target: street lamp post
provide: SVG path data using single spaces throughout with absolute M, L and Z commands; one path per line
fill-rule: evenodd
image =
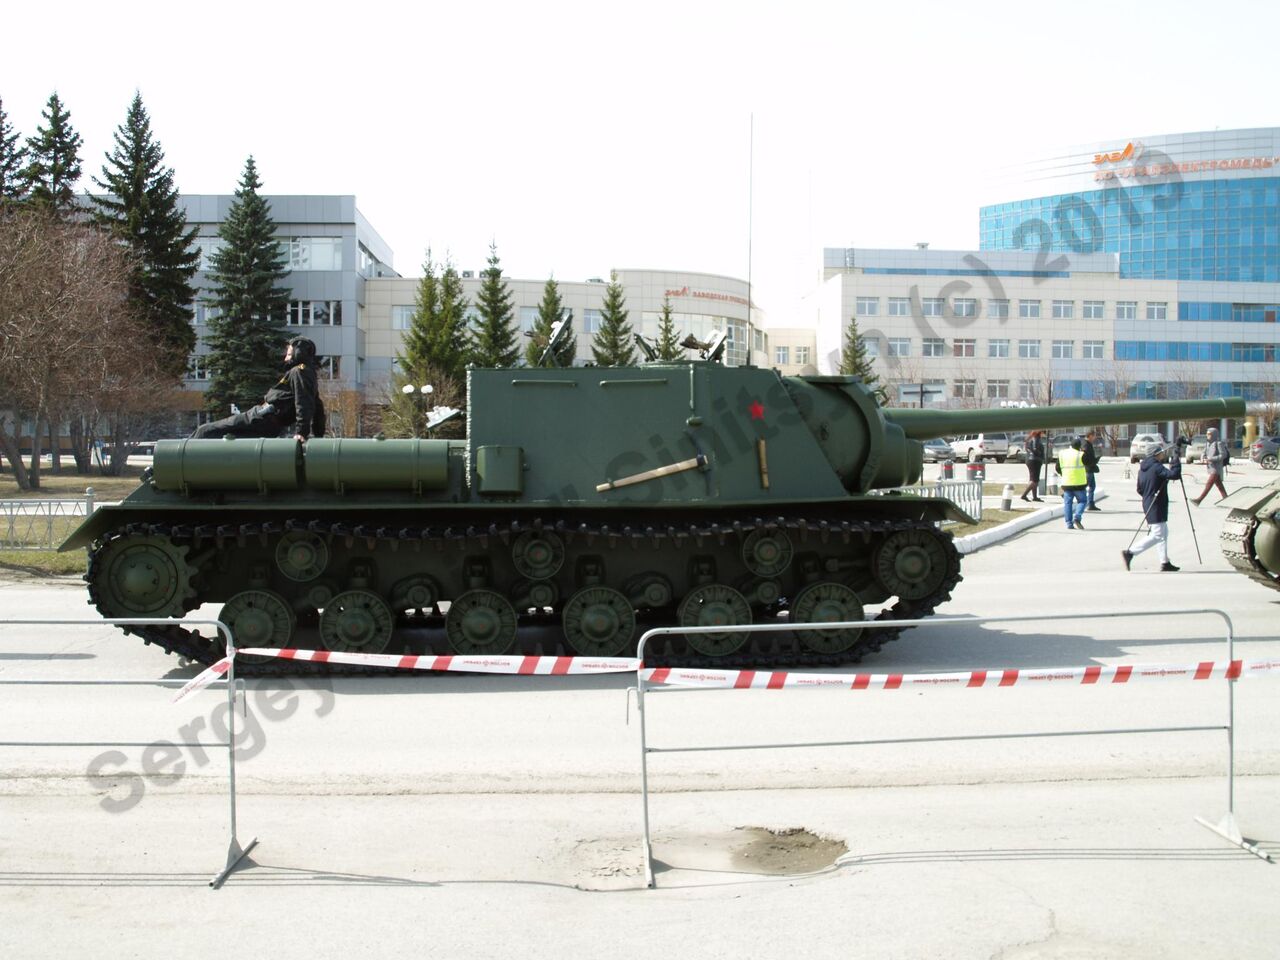
M 408 397 L 419 395 L 424 398 L 433 393 L 433 386 L 429 384 L 424 384 L 419 387 L 407 382 L 401 389 L 401 393 Z M 415 405 L 414 415 L 412 419 L 412 430 L 414 439 L 418 439 L 418 426 L 417 415 L 419 411 Z M 429 437 L 429 427 L 427 432 Z

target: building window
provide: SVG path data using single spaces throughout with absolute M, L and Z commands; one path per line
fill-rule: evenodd
M 341 363 L 341 357 L 335 356 L 327 356 L 320 358 L 318 365 L 318 375 L 320 379 L 333 380 L 340 379 L 341 375 L 340 369 Z
M 413 305 L 392 305 L 392 328 L 398 330 L 406 330 L 410 329 L 415 308 Z
M 1073 355 L 1073 340 L 1054 340 L 1052 343 L 1052 359 L 1072 359 Z
M 1120 320 L 1132 320 L 1136 319 L 1136 309 L 1137 305 L 1136 301 L 1117 301 L 1115 319 Z
M 1082 354 L 1083 359 L 1096 359 L 1100 360 L 1104 358 L 1104 341 L 1098 340 L 1084 340 Z
M 196 301 L 194 311 L 194 323 L 197 325 L 206 325 L 219 316 L 219 310 L 212 302 L 206 301 Z
M 790 363 L 789 356 L 789 346 L 775 346 L 775 363 L 778 365 L 787 365 Z
M 1038 340 L 1019 340 L 1019 359 L 1039 359 L 1041 354 L 1041 342 Z
M 910 316 L 910 302 L 909 298 L 901 297 L 890 297 L 888 301 L 888 316 Z
M 538 307 L 532 306 L 522 306 L 519 313 L 520 319 L 520 327 L 522 332 L 528 332 L 533 330 L 538 317 Z
M 810 363 L 810 348 L 807 346 L 795 346 L 795 363 L 799 365 L 804 365 Z
M 977 314 L 977 303 L 976 299 L 970 298 L 955 298 L 953 306 L 955 317 L 975 317 Z
M 990 399 L 1008 399 L 1010 381 L 1003 379 L 987 380 L 987 397 Z
M 928 317 L 942 317 L 944 314 L 945 300 L 941 298 L 924 298 L 921 303 L 922 307 L 922 315 Z
M 890 357 L 908 357 L 910 354 L 910 338 L 888 338 L 888 351 L 887 355 Z
M 878 315 L 879 297 L 872 297 L 860 296 L 856 298 L 856 315 L 859 317 L 868 317 Z
M 212 268 L 212 256 L 224 246 L 221 237 L 197 237 L 193 243 L 193 248 L 199 255 L 199 260 L 197 264 L 197 269 L 202 272 L 209 272 Z
M 975 357 L 976 340 L 972 339 L 957 339 L 953 341 L 953 357 Z
M 875 337 L 861 337 L 860 342 L 864 349 L 867 357 L 872 358 L 880 357 L 879 339 Z
M 1041 315 L 1041 301 L 1037 300 L 1019 300 L 1019 317 L 1023 319 L 1038 319 Z
M 286 324 L 290 326 L 316 326 L 329 325 L 336 326 L 342 324 L 342 301 L 290 301 L 286 311 Z
M 1148 302 L 1146 306 L 1146 319 L 1163 321 L 1167 319 L 1167 302 Z
M 342 239 L 325 237 L 309 238 L 291 238 L 281 244 L 288 259 L 288 269 L 298 271 L 337 271 L 342 269 L 341 255 Z
M 1010 342 L 1008 339 L 991 339 L 989 342 L 989 351 L 988 356 L 992 358 L 1009 358 Z
M 1007 319 L 1009 316 L 1009 300 L 1005 299 L 992 299 L 987 301 L 987 313 L 989 318 L 998 319 Z
M 599 331 L 602 320 L 602 312 L 597 309 L 585 308 L 582 313 L 582 331 L 585 333 L 594 333 Z
M 1105 302 L 1097 300 L 1087 300 L 1083 302 L 1083 319 L 1104 319 L 1104 312 Z
M 945 354 L 945 341 L 941 338 L 924 338 L 922 342 L 922 357 L 943 357 Z
M 953 381 L 952 397 L 959 399 L 971 399 L 976 397 L 976 380 L 970 379 L 963 379 Z
M 1074 302 L 1069 300 L 1054 300 L 1052 303 L 1052 318 L 1056 320 L 1067 319 L 1072 319 L 1074 312 Z
M 1028 401 L 1034 401 L 1039 399 L 1039 381 L 1031 379 L 1020 379 L 1018 382 L 1018 399 Z
M 188 368 L 184 379 L 190 381 L 203 381 L 209 379 L 211 372 L 208 366 L 208 355 L 191 355 L 188 360 Z

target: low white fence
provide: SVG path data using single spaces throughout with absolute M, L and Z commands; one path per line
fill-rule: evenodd
M 78 521 L 92 514 L 95 508 L 95 496 L 93 488 L 89 487 L 82 499 L 22 499 L 0 500 L 0 550 L 18 551 L 23 550 L 54 550 L 64 540 Z
M 897 493 L 904 493 L 929 498 L 945 498 L 950 500 L 976 520 L 982 519 L 983 480 L 940 480 L 932 483 L 920 484 L 913 486 L 873 491 L 878 495 L 891 495 Z

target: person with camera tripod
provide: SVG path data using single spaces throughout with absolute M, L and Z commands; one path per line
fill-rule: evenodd
M 1168 484 L 1172 480 L 1181 478 L 1181 468 L 1178 445 L 1174 443 L 1159 447 L 1144 459 L 1140 465 L 1136 491 L 1142 495 L 1144 515 L 1151 529 L 1147 537 L 1121 552 L 1125 566 L 1128 571 L 1134 556 L 1154 546 L 1161 563 L 1161 572 L 1175 572 L 1180 569 L 1168 560 L 1168 517 L 1169 507 Z

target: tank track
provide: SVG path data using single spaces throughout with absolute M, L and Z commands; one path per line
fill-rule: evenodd
M 1253 514 L 1242 510 L 1232 510 L 1224 520 L 1220 535 L 1220 545 L 1224 556 L 1237 571 L 1274 590 L 1280 590 L 1280 577 L 1271 574 L 1257 559 L 1253 544 L 1255 534 L 1262 522 Z
M 455 545 L 464 551 L 471 544 L 487 551 L 495 539 L 505 545 L 526 531 L 553 531 L 565 539 L 603 540 L 609 545 L 671 542 L 679 548 L 700 544 L 707 539 L 744 538 L 757 529 L 782 529 L 802 544 L 815 537 L 824 545 L 834 540 L 850 543 L 854 537 L 885 536 L 904 531 L 926 530 L 934 534 L 945 555 L 946 569 L 935 591 L 917 600 L 899 599 L 870 621 L 925 618 L 951 597 L 951 591 L 961 579 L 960 558 L 951 534 L 926 521 L 836 521 L 790 517 L 781 517 L 719 524 L 670 524 L 660 528 L 582 524 L 546 523 L 538 519 L 484 527 L 448 528 L 389 528 L 300 519 L 250 524 L 191 525 L 134 523 L 110 532 L 90 548 L 86 575 L 90 602 L 107 618 L 98 584 L 103 550 L 123 538 L 159 537 L 196 551 L 209 546 L 219 548 L 258 537 L 264 545 L 271 536 L 300 530 L 331 539 L 365 540 L 371 548 L 380 543 L 394 550 L 407 545 Z M 855 663 L 899 637 L 906 628 L 867 629 L 852 649 L 827 655 L 805 650 L 787 632 L 751 635 L 747 645 L 734 655 L 714 656 L 650 648 L 646 660 L 654 665 L 717 668 L 829 667 Z M 180 627 L 137 626 L 120 628 L 165 651 L 208 666 L 223 657 L 221 643 Z M 403 673 L 392 669 L 283 660 L 237 661 L 237 675 L 252 677 L 289 676 L 361 676 Z M 515 653 L 576 656 L 561 637 L 554 645 L 523 642 L 518 633 Z M 521 624 L 558 624 L 557 614 L 521 615 Z M 443 638 L 421 653 L 452 653 Z M 197 608 L 202 601 L 197 597 L 185 604 L 188 610 Z M 637 637 L 651 624 L 637 625 Z M 406 626 L 403 616 L 396 626 Z

